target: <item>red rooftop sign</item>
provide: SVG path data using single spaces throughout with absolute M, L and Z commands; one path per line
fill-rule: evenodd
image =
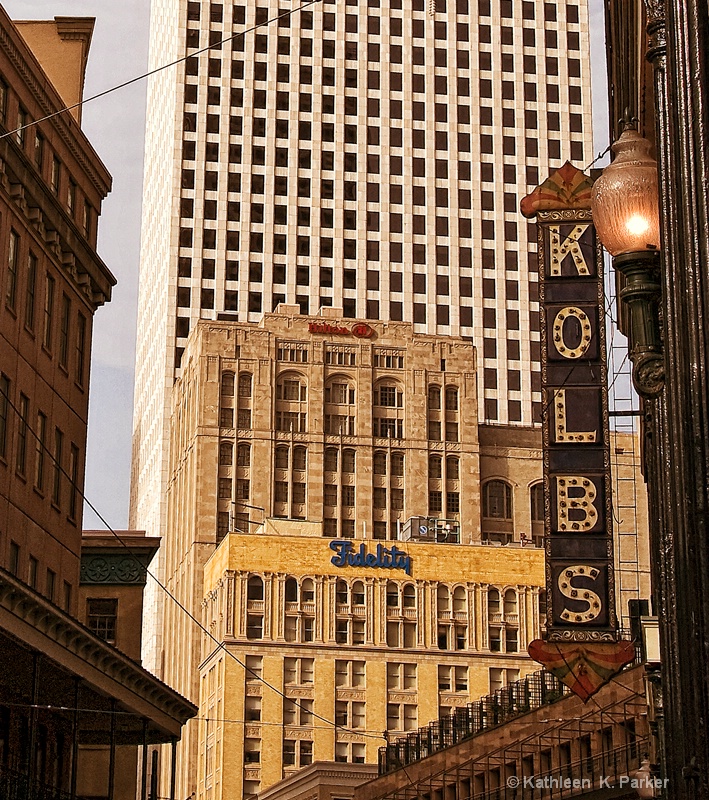
M 345 326 L 336 325 L 328 323 L 310 322 L 308 326 L 309 333 L 314 333 L 336 335 L 351 335 L 357 338 L 371 338 L 374 333 L 373 328 L 365 323 L 358 323 L 349 328 Z

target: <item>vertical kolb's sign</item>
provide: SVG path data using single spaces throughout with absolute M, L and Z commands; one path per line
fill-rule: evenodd
M 590 665 L 613 655 L 605 649 L 579 647 L 580 643 L 615 643 L 618 639 L 615 605 L 609 438 L 602 249 L 596 237 L 590 210 L 591 179 L 568 163 L 521 202 L 524 215 L 537 217 L 538 228 L 543 427 L 547 611 L 545 642 L 533 643 L 529 653 L 552 669 L 551 662 L 560 660 L 559 671 L 574 673 L 572 661 L 584 661 L 578 675 L 569 676 L 577 683 Z M 573 687 L 581 696 L 590 696 L 598 687 L 589 685 Z

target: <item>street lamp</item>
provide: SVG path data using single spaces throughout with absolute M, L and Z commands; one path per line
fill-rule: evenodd
M 616 157 L 596 181 L 593 188 L 592 209 L 594 224 L 601 242 L 613 257 L 614 268 L 625 278 L 618 296 L 629 310 L 629 325 L 626 334 L 629 340 L 629 355 L 633 365 L 633 382 L 640 396 L 649 398 L 657 396 L 664 385 L 664 367 L 659 319 L 660 279 L 660 244 L 657 164 L 650 154 L 652 144 L 638 133 L 632 121 L 626 119 L 623 133 L 611 147 Z

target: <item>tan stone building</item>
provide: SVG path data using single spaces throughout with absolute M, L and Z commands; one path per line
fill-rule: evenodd
M 172 633 L 161 655 L 166 679 L 202 706 L 203 723 L 191 722 L 183 742 L 183 787 L 189 795 L 196 775 L 205 798 L 228 776 L 230 792 L 262 790 L 310 759 L 373 760 L 385 729 L 396 732 L 418 726 L 533 669 L 525 645 L 539 633 L 539 593 L 543 579 L 540 431 L 478 424 L 474 346 L 464 339 L 417 334 L 404 322 L 352 322 L 325 308 L 320 316 L 301 316 L 295 308 L 281 306 L 257 325 L 224 320 L 198 322 L 189 340 L 173 395 L 171 466 L 167 497 L 170 536 L 164 542 L 168 588 L 217 638 L 200 642 L 197 628 L 174 603 L 168 606 L 166 630 Z M 339 680 L 365 681 L 368 694 L 358 685 L 354 703 L 367 705 L 366 735 L 333 736 L 336 695 Z M 286 684 L 313 704 L 312 713 L 330 721 L 299 726 L 282 702 Z M 410 556 L 410 575 L 402 569 L 357 566 L 361 547 L 376 560 L 378 546 Z M 248 656 L 277 691 L 247 683 L 242 665 Z M 415 693 L 390 691 L 401 699 L 389 702 L 387 681 L 415 681 Z M 355 678 L 338 673 L 338 661 L 356 662 Z M 251 713 L 262 715 L 258 736 L 246 724 Z M 387 662 L 400 665 L 399 677 L 387 673 Z M 216 647 L 223 641 L 231 655 Z

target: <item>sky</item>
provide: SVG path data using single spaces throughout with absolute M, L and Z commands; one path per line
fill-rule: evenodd
M 97 311 L 94 321 L 85 496 L 111 528 L 126 528 L 128 520 L 136 317 L 139 257 L 146 81 L 142 81 L 84 105 L 82 127 L 114 179 L 112 192 L 104 202 L 99 225 L 98 252 L 118 280 L 111 302 Z M 146 72 L 151 0 L 0 0 L 12 19 L 50 19 L 56 16 L 91 16 L 97 18 L 87 66 L 85 98 Z M 603 34 L 604 24 L 603 0 L 589 0 L 592 43 L 593 99 L 595 154 L 605 149 L 608 140 L 607 103 Z M 104 528 L 106 524 L 87 507 L 84 516 L 84 529 Z

